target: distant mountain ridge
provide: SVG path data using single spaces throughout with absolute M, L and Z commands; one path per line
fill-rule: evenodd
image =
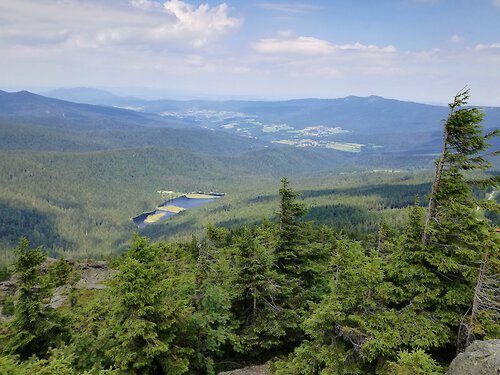
M 144 113 L 117 108 L 73 102 L 60 99 L 49 98 L 26 91 L 15 92 L 11 93 L 0 90 L 0 117 L 21 120 L 28 122 L 35 121 L 39 123 L 41 122 L 48 126 L 59 127 L 59 120 L 63 120 L 63 127 L 67 128 L 76 125 L 76 127 L 81 128 L 81 122 L 86 120 L 86 126 L 91 128 L 94 124 L 93 120 L 99 121 L 109 126 L 111 120 L 118 120 L 123 126 L 130 125 L 134 125 L 151 126 L 159 122 L 164 125 L 168 124 L 170 127 L 181 126 L 186 126 L 186 123 L 179 124 L 179 122 L 174 120 L 169 120 L 153 114 Z M 51 122 L 42 120 L 53 120 Z
M 71 88 L 60 88 L 45 92 L 40 93 L 40 95 L 52 98 L 64 100 L 79 103 L 101 105 L 112 105 L 122 100 L 142 100 L 134 97 L 124 97 L 111 93 L 108 91 L 100 89 L 85 87 L 73 87 Z
M 286 145 L 280 147 L 320 148 L 363 155 L 374 160 L 401 157 L 413 158 L 423 156 L 431 157 L 439 151 L 442 134 L 442 122 L 450 110 L 445 106 L 437 106 L 383 98 L 379 96 L 360 97 L 354 96 L 335 99 L 301 99 L 272 102 L 263 101 L 149 100 L 131 97 L 122 97 L 103 90 L 87 88 L 69 88 L 55 90 L 46 94 L 60 97 L 50 98 L 24 91 L 16 93 L 0 92 L 0 135 L 4 135 L 4 142 L 0 141 L 0 147 L 10 149 L 21 149 L 26 147 L 38 150 L 92 151 L 105 149 L 139 147 L 172 147 L 199 153 L 215 155 L 229 155 L 261 150 L 265 147 L 276 148 L 278 143 Z M 497 129 L 500 123 L 500 107 L 486 107 L 483 125 L 487 129 Z M 38 136 L 30 145 L 23 141 L 32 131 Z M 69 99 L 91 102 L 95 104 L 76 103 L 64 100 Z M 50 139 L 42 145 L 37 139 Z M 61 129 L 57 136 L 51 128 Z M 498 147 L 499 141 L 494 139 L 494 148 Z M 32 126 L 39 127 L 33 131 Z
M 77 96 L 81 100 L 87 99 L 95 104 L 111 105 L 132 108 L 145 112 L 168 115 L 186 120 L 190 120 L 200 125 L 214 129 L 220 129 L 233 133 L 249 129 L 249 135 L 268 140 L 274 140 L 270 136 L 251 128 L 252 122 L 258 121 L 264 124 L 284 124 L 294 129 L 302 129 L 313 126 L 340 127 L 348 131 L 336 137 L 339 141 L 380 144 L 385 147 L 397 141 L 402 136 L 423 137 L 423 144 L 428 143 L 430 137 L 439 137 L 442 132 L 441 120 L 445 119 L 449 110 L 447 106 L 431 105 L 385 98 L 373 95 L 366 97 L 351 96 L 334 99 L 299 99 L 283 101 L 243 101 L 239 100 L 219 101 L 193 100 L 187 101 L 165 100 L 148 100 L 117 96 L 108 92 L 104 96 L 102 90 L 84 89 L 80 88 L 54 92 L 60 98 Z M 485 119 L 482 125 L 488 129 L 500 127 L 500 107 L 484 107 Z M 241 128 L 226 126 L 234 121 L 242 118 L 252 121 L 243 122 Z M 219 118 L 225 116 L 226 123 Z
M 25 91 L 10 93 L 0 90 L 0 149 L 17 150 L 78 152 L 125 148 L 152 147 L 172 147 L 184 150 L 215 155 L 230 155 L 254 149 L 263 146 L 262 142 L 225 133 L 202 129 L 190 122 L 170 117 L 117 108 L 69 102 L 64 100 L 49 98 Z

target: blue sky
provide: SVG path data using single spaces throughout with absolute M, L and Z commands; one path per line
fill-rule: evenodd
M 312 1 L 241 0 L 213 1 L 167 0 L 1 0 L 0 5 L 0 89 L 9 90 L 28 89 L 40 91 L 58 87 L 84 86 L 106 88 L 121 94 L 150 95 L 173 98 L 222 98 L 285 99 L 307 97 L 333 98 L 354 95 L 364 96 L 373 95 L 431 103 L 444 103 L 467 84 L 475 104 L 500 106 L 500 0 L 374 0 Z

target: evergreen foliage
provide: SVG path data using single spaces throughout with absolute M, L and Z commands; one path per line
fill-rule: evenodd
M 15 250 L 17 257 L 14 269 L 18 282 L 13 318 L 3 328 L 0 370 L 7 374 L 215 374 L 220 371 L 272 359 L 271 370 L 279 375 L 322 374 L 442 375 L 452 357 L 474 339 L 499 337 L 499 297 L 500 237 L 488 219 L 488 213 L 499 209 L 495 199 L 483 200 L 482 194 L 496 188 L 497 177 L 484 177 L 481 171 L 488 166 L 485 155 L 488 135 L 482 135 L 479 123 L 482 117 L 477 109 L 464 107 L 469 94 L 465 91 L 456 97 L 445 125 L 444 150 L 436 165 L 436 173 L 427 208 L 421 207 L 418 196 L 414 204 L 401 212 L 407 215 L 405 220 L 391 221 L 384 216 L 372 216 L 373 232 L 360 240 L 334 228 L 305 221 L 305 203 L 284 177 L 277 196 L 260 195 L 246 202 L 250 210 L 274 203 L 278 209 L 276 214 L 253 224 L 228 227 L 207 224 L 205 237 L 193 236 L 185 241 L 153 242 L 137 234 L 125 254 L 112 262 L 118 270 L 103 290 L 76 290 L 79 275 L 62 259 L 42 268 L 45 257 L 40 248 L 30 249 L 28 240 L 22 240 Z M 49 307 L 50 287 L 72 284 L 67 305 L 56 311 Z M 369 188 L 350 195 L 344 190 L 310 190 L 301 195 L 313 200 L 335 193 L 345 202 L 376 189 Z M 374 210 L 391 207 L 368 194 L 364 202 Z M 387 185 L 387 196 L 397 188 Z M 8 297 L 3 307 L 13 306 Z M 395 207 L 403 203 L 399 195 Z
M 162 259 L 162 253 L 171 249 L 148 244 L 145 238 L 136 237 L 132 246 L 120 265 L 115 284 L 111 288 L 112 295 L 110 317 L 108 323 L 111 346 L 106 355 L 112 359 L 114 366 L 124 373 L 137 374 L 151 373 L 180 374 L 187 372 L 192 350 L 186 345 L 189 335 L 187 328 L 187 321 L 192 313 L 185 296 L 181 291 L 185 287 L 184 283 L 189 281 L 189 274 L 176 274 L 177 263 L 183 260 Z
M 451 340 L 456 337 L 460 321 L 467 310 L 473 303 L 474 285 L 480 271 L 479 265 L 484 257 L 492 253 L 498 255 L 500 242 L 485 218 L 480 216 L 478 211 L 479 207 L 494 206 L 491 202 L 485 202 L 478 199 L 473 195 L 472 186 L 480 186 L 485 189 L 495 187 L 499 180 L 498 176 L 479 180 L 471 178 L 471 173 L 476 170 L 483 170 L 489 168 L 491 164 L 486 159 L 485 152 L 489 145 L 487 139 L 499 134 L 498 130 L 484 136 L 480 123 L 483 118 L 482 113 L 476 108 L 465 107 L 469 98 L 469 90 L 457 94 L 450 106 L 451 111 L 444 125 L 443 151 L 436 164 L 436 171 L 428 206 L 422 240 L 426 253 L 424 258 L 427 268 L 438 281 L 433 289 L 434 296 L 428 300 L 429 306 L 436 306 L 434 316 L 440 322 L 447 325 L 450 330 L 448 334 Z M 459 349 L 463 349 L 463 341 L 470 342 L 470 332 L 463 337 L 457 337 Z
M 483 135 L 479 123 L 483 116 L 475 108 L 460 108 L 468 100 L 468 92 L 459 93 L 451 105 L 451 113 L 445 124 L 443 154 L 437 162 L 436 173 L 425 221 L 418 203 L 411 209 L 408 222 L 402 236 L 391 239 L 385 224 L 380 227 L 376 252 L 363 251 L 353 244 L 336 249 L 349 249 L 343 252 L 341 264 L 332 264 L 337 273 L 331 284 L 331 290 L 304 324 L 309 339 L 296 349 L 287 361 L 279 361 L 275 367 L 277 374 L 352 373 L 371 373 L 389 371 L 393 373 L 440 373 L 439 369 L 426 353 L 418 350 L 447 351 L 448 359 L 454 355 L 448 349 L 461 345 L 461 337 L 456 336 L 462 319 L 473 302 L 473 295 L 483 292 L 482 299 L 489 293 L 489 300 L 481 314 L 488 317 L 481 326 L 473 311 L 468 324 L 461 322 L 479 337 L 487 334 L 481 327 L 495 328 L 498 317 L 497 297 L 492 296 L 498 288 L 498 282 L 491 271 L 488 278 L 483 277 L 479 267 L 481 259 L 484 271 L 489 254 L 495 254 L 492 259 L 498 259 L 500 245 L 498 237 L 485 219 L 479 215 L 478 208 L 488 206 L 473 195 L 470 178 L 473 169 L 485 169 L 490 165 L 481 153 L 487 149 L 486 139 L 495 134 Z M 490 178 L 475 183 L 486 188 L 495 186 L 496 179 Z M 399 350 L 405 350 L 397 361 L 395 359 Z
M 444 368 L 440 366 L 424 351 L 420 349 L 411 352 L 405 351 L 400 352 L 396 362 L 389 362 L 387 374 L 390 375 L 440 375 L 444 374 Z
M 68 334 L 65 320 L 53 309 L 46 305 L 50 299 L 51 294 L 46 282 L 40 274 L 40 266 L 46 257 L 40 248 L 33 249 L 29 247 L 29 242 L 25 239 L 21 239 L 18 246 L 14 251 L 18 257 L 14 267 L 15 272 L 19 276 L 17 296 L 13 318 L 7 325 L 8 331 L 3 349 L 4 353 L 20 355 L 21 359 L 26 359 L 32 355 L 45 356 L 50 347 L 56 347 L 62 344 Z

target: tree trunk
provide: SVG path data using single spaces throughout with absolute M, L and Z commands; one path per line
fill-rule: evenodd
M 445 164 L 445 159 L 447 151 L 448 139 L 448 133 L 446 124 L 445 123 L 443 146 L 442 154 L 441 155 L 436 166 L 436 170 L 428 205 L 422 236 L 422 244 L 426 246 L 429 242 L 429 234 L 428 230 L 431 220 L 436 220 L 436 205 L 437 207 L 436 195 L 440 188 L 441 184 L 441 178 L 442 174 Z

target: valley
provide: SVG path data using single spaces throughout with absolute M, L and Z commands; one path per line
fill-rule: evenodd
M 182 373 L 210 374 L 264 362 L 277 374 L 301 373 L 308 366 L 324 366 L 321 354 L 331 350 L 335 359 L 342 350 L 331 346 L 332 338 L 348 348 L 352 343 L 351 329 L 361 332 L 368 346 L 384 342 L 392 351 L 378 350 L 372 359 L 352 351 L 356 373 L 372 373 L 376 362 L 395 363 L 396 351 L 413 345 L 414 330 L 432 349 L 442 330 L 448 332 L 438 347 L 449 357 L 434 359 L 432 350 L 411 353 L 422 357 L 441 375 L 454 354 L 455 331 L 473 297 L 477 262 L 469 262 L 472 278 L 455 280 L 455 257 L 448 247 L 474 240 L 474 248 L 485 248 L 483 263 L 490 252 L 496 260 L 499 195 L 495 183 L 500 169 L 480 170 L 488 165 L 483 155 L 472 160 L 478 165 L 473 173 L 444 168 L 443 191 L 437 206 L 442 223 L 432 220 L 430 232 L 424 231 L 424 207 L 431 205 L 435 160 L 440 155 L 438 130 L 422 119 L 443 108 L 420 107 L 417 129 L 406 116 L 413 105 L 373 97 L 272 103 L 226 102 L 173 102 L 167 114 L 165 102 L 156 103 L 158 113 L 145 112 L 147 103 L 125 103 L 128 109 L 69 102 L 28 93 L 0 93 L 0 282 L 1 323 L 0 342 L 6 349 L 16 345 L 15 325 L 26 305 L 36 300 L 37 324 L 51 324 L 51 333 L 42 335 L 42 345 L 28 351 L 49 356 L 50 360 L 32 358 L 25 361 L 11 348 L 0 357 L 0 369 L 57 366 L 79 373 L 88 369 L 106 373 L 156 373 L 156 358 L 181 359 L 170 345 L 136 372 L 110 368 L 118 363 L 117 350 L 122 350 L 127 362 L 137 366 L 131 355 L 169 342 L 182 348 Z M 158 337 L 152 346 L 146 339 L 122 349 L 135 323 L 133 337 Z M 468 170 L 472 161 L 455 152 L 448 163 L 460 161 L 462 170 Z M 480 321 L 486 332 L 497 332 L 493 314 Z M 357 111 L 346 114 L 337 108 L 355 100 Z M 469 186 L 465 179 L 481 180 L 487 190 Z M 482 137 L 472 135 L 480 150 L 488 148 Z M 365 127 L 359 114 L 374 116 Z M 431 233 L 433 243 L 424 243 L 422 233 Z M 400 117 L 398 121 L 385 118 L 388 112 Z M 71 354 L 48 350 L 55 345 Z M 164 342 L 157 332 L 171 335 Z M 11 277 L 13 266 L 20 276 Z M 495 118 L 497 108 L 487 112 Z M 166 329 L 155 326 L 160 320 Z
M 170 217 L 185 211 L 188 209 L 200 206 L 208 203 L 213 202 L 217 199 L 224 197 L 224 193 L 210 193 L 197 192 L 193 193 L 181 194 L 178 196 L 168 200 L 157 206 L 155 210 L 150 212 L 140 214 L 132 219 L 139 229 L 151 224 L 161 222 Z
M 0 375 L 463 375 L 500 373 L 500 27 L 500 0 L 303 1 L 81 0 L 0 0 L 0 335 Z
M 229 228 L 273 216 L 277 202 L 276 187 L 283 176 L 292 179 L 310 212 L 304 219 L 346 230 L 356 238 L 367 240 L 375 234 L 381 219 L 399 227 L 405 215 L 405 207 L 412 204 L 417 194 L 423 201 L 428 194 L 438 138 L 439 116 L 426 126 L 423 119 L 445 114 L 444 108 L 387 100 L 378 97 L 325 100 L 310 99 L 286 102 L 263 102 L 149 101 L 111 96 L 96 96 L 96 102 L 107 98 L 106 106 L 74 103 L 24 92 L 12 93 L 0 92 L 0 105 L 0 253 L 5 262 L 11 259 L 11 250 L 23 234 L 35 246 L 42 245 L 51 256 L 88 257 L 105 257 L 123 252 L 135 230 L 153 239 L 181 240 L 194 236 L 203 237 L 205 228 L 210 223 Z M 186 210 L 151 210 L 169 199 L 156 191 L 167 193 L 197 191 L 226 193 L 225 197 L 210 204 Z M 132 219 L 142 212 L 142 224 L 146 218 L 152 225 L 136 227 Z M 374 124 L 384 124 L 372 130 L 362 124 L 371 118 Z M 406 111 L 415 106 L 425 110 L 417 116 Z M 423 125 L 416 131 L 411 123 L 419 116 Z M 133 111 L 111 107 L 118 105 L 142 109 Z M 498 110 L 490 108 L 488 113 L 495 120 Z M 93 90 L 86 90 L 86 100 L 91 101 Z M 409 120 L 403 127 L 399 123 L 405 116 Z M 392 144 L 390 153 L 383 142 Z M 182 211 L 181 215 L 172 216 L 173 211 Z M 382 119 L 387 113 L 395 116 Z
M 448 108 L 444 106 L 429 105 L 374 96 L 363 97 L 351 96 L 335 99 L 302 99 L 283 101 L 217 101 L 195 100 L 184 101 L 168 100 L 147 100 L 109 95 L 104 96 L 103 92 L 76 88 L 55 90 L 44 94 L 61 99 L 70 98 L 77 101 L 108 106 L 135 108 L 139 114 L 153 113 L 167 119 L 174 119 L 195 126 L 267 142 L 275 142 L 302 147 L 325 147 L 329 144 L 336 144 L 341 151 L 363 150 L 365 153 L 383 155 L 396 152 L 411 156 L 438 152 L 441 139 L 441 121 L 448 115 Z M 485 117 L 482 125 L 487 129 L 495 129 L 500 121 L 500 109 L 495 107 L 482 107 Z

